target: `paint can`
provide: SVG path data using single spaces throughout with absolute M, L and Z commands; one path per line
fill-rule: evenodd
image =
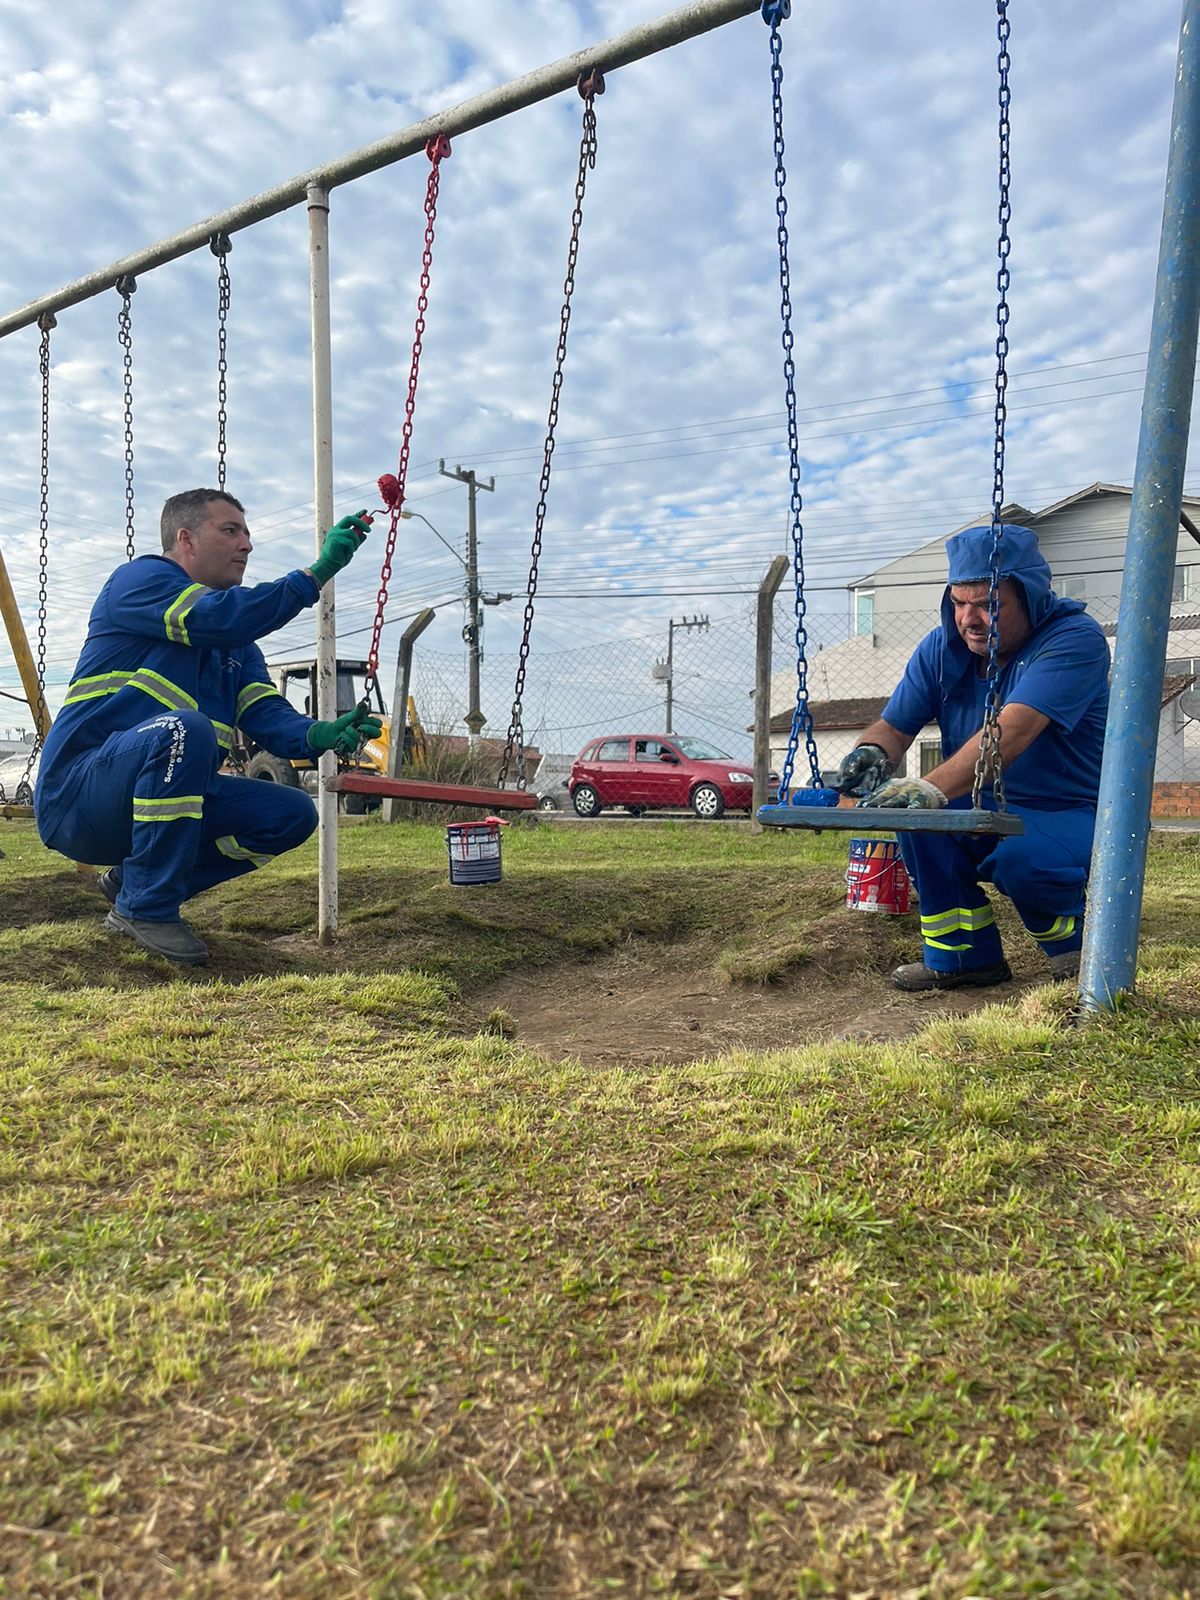
M 850 838 L 848 866 L 846 876 L 847 889 L 846 904 L 848 908 L 891 915 L 907 914 L 910 904 L 910 881 L 895 838 Z
M 493 819 L 482 822 L 459 823 L 447 825 L 446 836 L 449 864 L 449 880 L 452 885 L 463 886 L 499 882 L 502 876 L 500 821 Z

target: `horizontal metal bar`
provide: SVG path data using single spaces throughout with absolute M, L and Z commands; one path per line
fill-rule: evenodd
M 0 318 L 0 338 L 36 322 L 43 313 L 53 313 L 107 291 L 124 275 L 138 275 L 207 245 L 216 233 L 230 234 L 305 202 L 311 186 L 328 190 L 422 151 L 429 139 L 440 133 L 451 138 L 574 87 L 581 74 L 597 67 L 607 73 L 760 10 L 758 0 L 693 0 L 671 12 L 541 68 L 296 177 L 99 270 Z
M 459 805 L 492 809 L 535 810 L 539 802 L 535 794 L 523 790 L 491 788 L 360 773 L 347 771 L 326 780 L 324 788 L 335 793 L 354 793 L 383 798 L 393 798 L 448 805 Z
M 894 832 L 931 832 L 989 834 L 1011 836 L 1024 834 L 1022 819 L 1012 813 L 948 808 L 934 811 L 878 807 L 835 807 L 779 805 L 767 805 L 759 808 L 757 818 L 765 827 L 804 828 L 812 831 L 837 830 L 855 833 Z

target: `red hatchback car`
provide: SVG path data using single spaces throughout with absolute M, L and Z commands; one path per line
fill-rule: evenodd
M 625 734 L 592 740 L 574 761 L 568 783 L 576 813 L 583 817 L 596 817 L 605 806 L 619 806 L 637 815 L 647 810 L 690 807 L 699 818 L 717 819 L 728 809 L 750 810 L 752 802 L 752 775 L 750 765 L 727 756 L 702 740 L 687 736 Z M 778 787 L 778 776 L 770 774 L 771 789 Z

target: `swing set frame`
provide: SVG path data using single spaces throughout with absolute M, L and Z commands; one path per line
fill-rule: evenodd
M 330 309 L 330 194 L 336 187 L 424 152 L 432 139 L 456 137 L 578 86 L 581 77 L 594 72 L 613 71 L 758 12 L 761 0 L 691 0 L 675 10 L 543 67 L 307 172 L 79 279 L 0 318 L 0 339 L 38 322 L 40 318 L 105 293 L 128 279 L 210 246 L 215 236 L 227 237 L 265 219 L 304 204 L 308 218 L 314 483 L 314 548 L 318 552 L 333 519 L 333 412 Z M 318 792 L 318 941 L 323 945 L 332 944 L 338 925 L 337 796 L 325 782 L 336 777 L 335 757 L 324 755 Z M 323 587 L 317 606 L 317 717 L 323 720 L 336 716 L 336 639 L 333 585 Z M 504 791 L 510 805 L 515 791 Z

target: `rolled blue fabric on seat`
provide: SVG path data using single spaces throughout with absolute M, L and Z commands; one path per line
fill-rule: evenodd
M 837 807 L 841 797 L 840 791 L 828 788 L 809 787 L 795 791 L 790 795 L 789 803 L 794 806 Z

